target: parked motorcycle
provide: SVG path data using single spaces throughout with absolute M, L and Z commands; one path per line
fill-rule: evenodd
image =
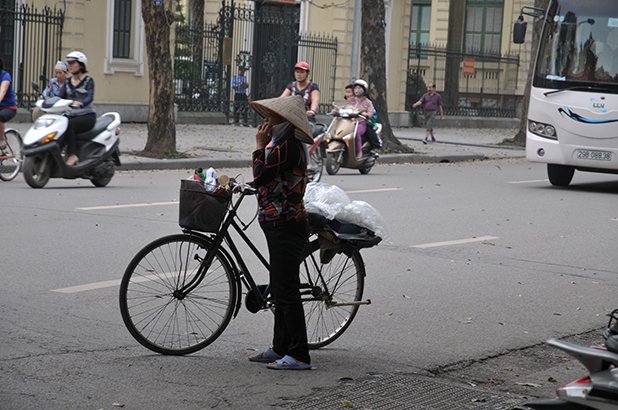
M 334 117 L 324 134 L 324 139 L 327 144 L 325 160 L 326 170 L 329 175 L 335 175 L 341 167 L 353 169 L 358 169 L 361 174 L 368 174 L 375 164 L 378 154 L 371 150 L 371 146 L 369 142 L 362 143 L 362 152 L 359 159 L 357 156 L 357 150 L 355 140 L 356 131 L 359 125 L 359 120 L 364 117 L 358 111 L 351 108 L 343 108 L 335 106 L 334 111 L 330 114 Z M 381 130 L 381 124 L 378 124 L 377 132 L 379 137 Z
M 556 390 L 557 398 L 548 400 L 539 400 L 524 404 L 529 408 L 543 410 L 555 409 L 566 410 L 584 410 L 588 409 L 609 410 L 618 410 L 618 335 L 607 330 L 603 333 L 606 337 L 605 346 L 586 347 L 550 338 L 546 343 L 564 351 L 578 360 L 588 369 L 589 375 L 561 386 Z M 615 317 L 616 310 L 610 316 L 610 322 L 607 329 L 613 329 L 611 317 Z
M 117 112 L 108 112 L 98 118 L 94 127 L 88 131 L 76 134 L 79 162 L 76 166 L 67 166 L 65 162 L 65 148 L 62 141 L 68 125 L 68 118 L 62 114 L 71 110 L 70 105 L 73 101 L 54 97 L 38 99 L 36 104 L 45 114 L 38 118 L 24 136 L 23 140 L 24 144 L 22 152 L 24 156 L 23 171 L 24 177 L 29 186 L 33 188 L 43 188 L 51 178 L 59 178 L 72 179 L 81 178 L 88 179 L 97 187 L 104 187 L 110 182 L 115 172 L 115 167 L 120 164 L 119 138 L 121 119 Z

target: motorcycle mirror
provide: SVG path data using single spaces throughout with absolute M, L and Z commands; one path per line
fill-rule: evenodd
M 40 75 L 39 78 L 40 81 L 42 82 L 46 82 L 47 80 L 45 76 L 44 75 Z
M 32 86 L 33 90 L 38 92 L 39 90 L 39 86 L 36 82 L 32 82 Z

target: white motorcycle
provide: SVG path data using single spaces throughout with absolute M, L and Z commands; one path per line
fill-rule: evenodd
M 23 171 L 24 177 L 29 186 L 33 188 L 43 188 L 51 178 L 59 178 L 72 179 L 80 178 L 89 179 L 95 187 L 104 187 L 110 182 L 115 172 L 115 167 L 120 164 L 119 138 L 121 119 L 117 112 L 108 112 L 97 118 L 95 126 L 91 130 L 76 134 L 79 162 L 76 166 L 67 166 L 65 162 L 66 150 L 63 143 L 63 138 L 68 125 L 68 118 L 62 114 L 71 110 L 70 105 L 73 101 L 54 97 L 37 100 L 36 104 L 45 114 L 38 118 L 24 136 L 23 141 L 24 145 L 22 152 L 24 156 Z

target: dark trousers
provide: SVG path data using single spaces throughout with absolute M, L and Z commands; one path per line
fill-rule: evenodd
M 82 116 L 72 117 L 68 117 L 68 126 L 64 138 L 64 142 L 67 147 L 67 151 L 68 155 L 77 155 L 77 145 L 75 135 L 79 133 L 87 131 L 93 128 L 96 122 L 96 116 L 97 115 L 93 114 L 80 115 Z
M 241 117 L 244 124 L 247 124 L 248 104 L 248 98 L 246 94 L 242 93 L 237 93 L 234 97 L 233 116 L 235 125 L 238 124 Z
M 370 142 L 372 148 L 377 149 L 378 149 L 382 147 L 382 143 L 375 130 L 371 125 L 368 125 L 365 134 L 363 135 L 363 139 L 369 141 L 369 144 Z
M 278 354 L 291 356 L 295 359 L 310 364 L 305 318 L 299 288 L 299 267 L 305 255 L 308 236 L 308 226 L 306 220 L 299 222 L 288 222 L 278 226 L 268 223 L 261 225 L 267 240 L 270 258 L 270 290 L 275 302 L 273 349 Z

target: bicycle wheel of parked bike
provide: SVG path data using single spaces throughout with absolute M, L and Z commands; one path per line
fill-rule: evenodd
M 154 241 L 139 251 L 128 266 L 121 281 L 119 297 L 121 314 L 124 322 L 131 335 L 141 344 L 151 350 L 165 355 L 182 355 L 196 352 L 213 342 L 223 331 L 232 317 L 237 292 L 232 269 L 223 253 L 217 251 L 211 265 L 204 275 L 200 275 L 200 266 L 210 245 L 208 240 L 199 236 L 178 234 L 163 237 Z
M 360 254 L 357 250 L 349 257 L 343 253 L 334 253 L 334 251 L 326 251 L 322 260 L 318 240 L 316 239 L 309 243 L 309 253 L 300 267 L 301 290 L 306 322 L 309 346 L 312 349 L 323 347 L 331 343 L 344 333 L 354 318 L 359 308 L 359 304 L 350 304 L 361 301 L 364 287 L 365 266 Z
M 9 181 L 15 178 L 20 171 L 23 158 L 22 150 L 23 144 L 21 136 L 16 130 L 11 129 L 7 129 L 4 134 L 6 139 L 6 147 L 0 150 L 0 180 Z

